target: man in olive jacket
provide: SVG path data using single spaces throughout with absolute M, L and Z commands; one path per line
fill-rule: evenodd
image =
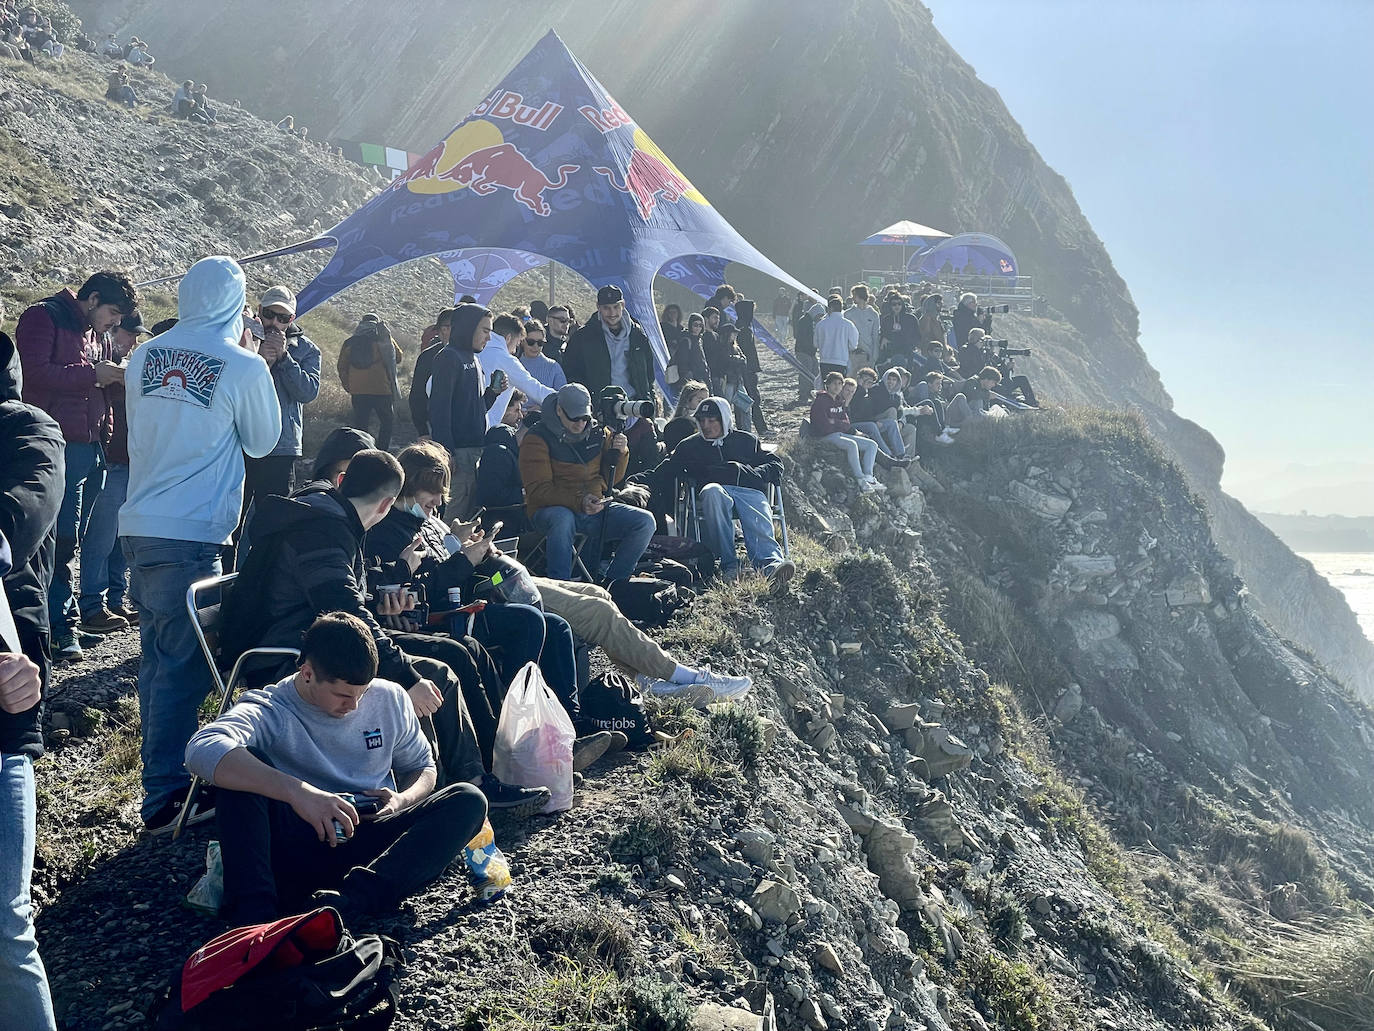
M 527 509 L 532 525 L 547 536 L 547 576 L 554 579 L 571 580 L 574 535 L 586 534 L 593 577 L 605 541 L 619 541 L 603 580 L 612 581 L 630 576 L 654 534 L 655 520 L 649 511 L 609 499 L 608 490 L 623 478 L 628 464 L 628 443 L 624 434 L 596 424 L 592 419 L 591 396 L 585 386 L 571 382 L 559 390 L 552 411 L 546 406 L 540 421 L 529 431 L 520 447 L 519 462 Z

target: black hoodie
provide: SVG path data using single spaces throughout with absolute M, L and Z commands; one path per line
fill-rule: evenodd
M 737 343 L 744 355 L 750 369 L 756 372 L 761 369 L 753 327 L 753 320 L 755 312 L 755 301 L 747 298 L 738 298 L 735 304 L 736 322 L 738 333 Z
M 247 648 L 255 646 L 299 647 L 302 633 L 322 614 L 341 610 L 362 619 L 371 630 L 379 656 L 379 676 L 409 688 L 421 679 L 408 657 L 390 640 L 366 605 L 367 585 L 363 547 L 366 532 L 353 505 L 332 486 L 314 482 L 288 498 L 269 495 L 259 499 L 252 526 L 252 545 L 222 616 L 221 650 L 223 662 L 231 662 Z
M 480 321 L 491 312 L 478 304 L 466 303 L 457 306 L 453 316 L 449 342 L 433 356 L 432 382 L 427 411 L 430 436 L 451 452 L 459 448 L 480 448 L 486 433 L 486 411 L 483 401 L 482 373 L 472 346 L 473 335 Z
M 58 424 L 44 412 L 22 402 L 22 372 L 15 346 L 9 336 L 0 332 L 0 533 L 8 543 L 11 554 L 11 569 L 3 578 L 3 586 L 17 629 L 23 653 L 39 666 L 46 691 L 49 667 L 49 630 L 47 594 L 53 571 L 54 541 L 53 529 L 64 493 L 64 439 Z M 23 753 L 35 758 L 42 755 L 41 704 L 17 715 L 0 710 L 0 752 Z

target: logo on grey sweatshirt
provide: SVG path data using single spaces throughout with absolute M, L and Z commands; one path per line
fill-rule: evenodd
M 383 745 L 383 739 L 382 732 L 380 728 L 369 730 L 364 730 L 363 734 L 366 747 L 369 750 L 380 749 Z

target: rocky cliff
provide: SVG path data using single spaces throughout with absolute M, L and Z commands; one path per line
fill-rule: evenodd
M 291 111 L 318 136 L 369 139 L 423 151 L 444 134 L 551 25 L 748 238 L 801 277 L 823 283 L 857 265 L 856 240 L 901 216 L 956 230 L 989 230 L 1008 241 L 1059 319 L 1009 329 L 1040 344 L 1031 374 L 1064 369 L 1045 396 L 1067 403 L 1138 405 L 1182 463 L 1213 513 L 1216 534 L 1253 589 L 1260 608 L 1284 634 L 1308 648 L 1357 689 L 1374 695 L 1374 650 L 1342 599 L 1220 489 L 1221 449 L 1205 430 L 1172 414 L 1170 399 L 1139 344 L 1137 313 L 1129 293 L 1062 177 L 1045 164 L 1000 100 L 934 29 L 928 10 L 913 0 L 867 0 L 838 7 L 823 0 L 799 0 L 782 13 L 766 0 L 648 5 L 632 0 L 570 0 L 520 5 L 497 16 L 481 0 L 419 0 L 383 13 L 368 0 L 332 0 L 312 4 L 241 0 L 208 6 L 169 0 L 77 0 L 73 5 L 93 28 L 136 32 L 150 43 L 170 74 L 197 78 L 273 117 Z

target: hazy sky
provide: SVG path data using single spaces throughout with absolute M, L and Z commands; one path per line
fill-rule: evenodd
M 1374 37 L 1374 0 L 1308 0 L 1303 3 L 1159 0 L 927 0 L 937 28 L 1000 96 L 1045 160 L 1068 180 L 1084 213 L 1105 244 L 1141 312 L 1142 344 L 1182 414 L 1212 430 L 1228 452 L 1225 484 L 1246 500 L 1250 483 L 1283 475 L 1284 466 L 1368 461 L 1374 453 L 1374 110 L 1369 79 L 1369 48 Z

